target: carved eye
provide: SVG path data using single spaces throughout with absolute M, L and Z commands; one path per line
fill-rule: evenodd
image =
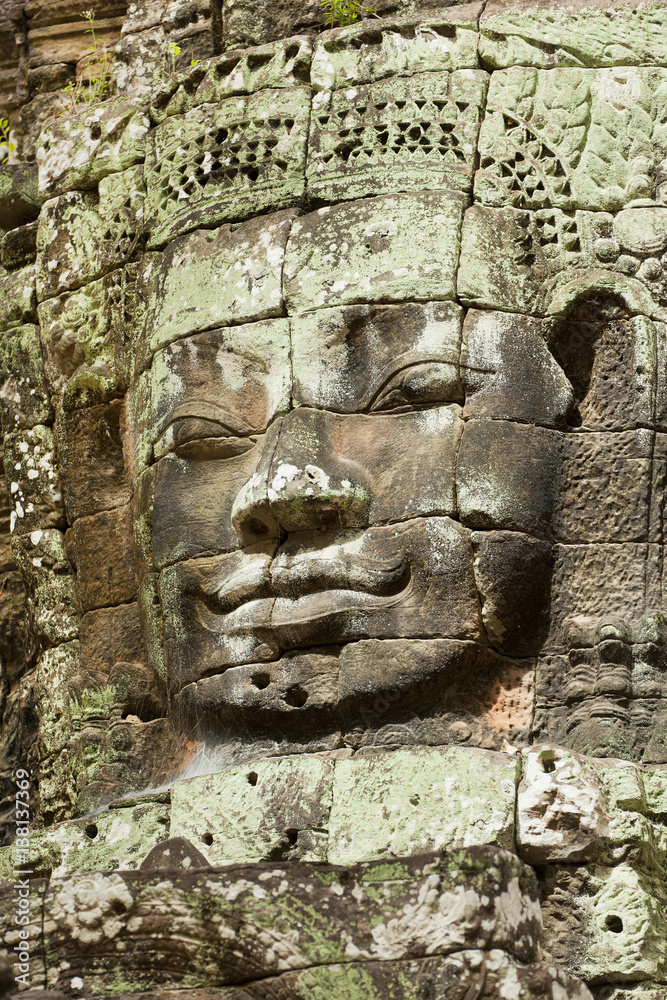
M 462 397 L 455 366 L 451 364 L 436 362 L 429 362 L 413 365 L 404 369 L 393 376 L 378 393 L 371 405 L 371 411 L 385 410 L 418 404 L 429 404 L 441 402 L 460 402 Z
M 173 422 L 158 439 L 154 446 L 154 456 L 157 460 L 169 453 L 175 453 L 182 457 L 198 459 L 227 458 L 241 454 L 250 449 L 255 443 L 256 437 L 240 437 L 230 434 L 230 430 L 219 422 L 196 418 L 182 418 Z

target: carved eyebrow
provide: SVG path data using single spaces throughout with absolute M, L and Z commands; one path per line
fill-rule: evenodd
M 257 432 L 261 429 L 251 426 L 240 414 L 231 414 L 225 407 L 207 400 L 192 399 L 180 403 L 161 420 L 154 428 L 153 437 L 155 441 L 174 423 L 183 419 L 200 419 L 220 424 L 230 435 L 243 437 Z

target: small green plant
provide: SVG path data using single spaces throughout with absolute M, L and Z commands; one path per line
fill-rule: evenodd
M 325 22 L 326 26 L 332 28 L 340 26 L 348 25 L 356 21 L 365 13 L 371 16 L 378 17 L 377 12 L 373 9 L 364 5 L 358 0 L 320 0 L 319 6 L 325 11 L 328 16 Z
M 181 53 L 181 47 L 176 43 L 172 41 L 166 43 L 164 64 L 163 71 L 163 75 L 168 77 L 176 75 L 176 59 Z M 192 59 L 190 65 L 192 67 L 198 65 L 200 60 L 196 59 Z
M 76 112 L 76 106 L 83 103 L 92 104 L 102 101 L 110 85 L 110 64 L 111 60 L 105 45 L 101 44 L 98 40 L 95 31 L 95 15 L 93 9 L 83 10 L 81 15 L 87 22 L 89 26 L 84 33 L 90 34 L 92 43 L 88 48 L 89 55 L 85 63 L 83 73 L 74 81 L 70 81 L 64 89 L 71 102 L 72 110 Z
M 0 117 L 0 165 L 8 162 L 9 154 L 15 150 L 15 146 L 10 140 L 10 130 L 8 118 Z

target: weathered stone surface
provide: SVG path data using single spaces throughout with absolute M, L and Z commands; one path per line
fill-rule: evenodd
M 549 535 L 554 504 L 561 437 L 558 433 L 538 427 L 497 420 L 471 420 L 466 423 L 462 438 L 456 478 L 459 513 L 464 524 L 477 529 L 497 528 L 524 531 L 544 537 Z
M 36 244 L 38 223 L 35 221 L 11 230 L 2 237 L 0 245 L 0 262 L 6 270 L 15 270 L 27 266 L 35 262 L 36 256 Z
M 661 163 L 664 125 L 660 109 L 667 80 L 664 69 L 564 69 L 545 70 L 515 67 L 492 74 L 485 119 L 479 135 L 480 170 L 475 175 L 475 200 L 481 204 L 529 209 L 559 208 L 567 210 L 614 211 L 656 196 L 656 173 Z
M 386 411 L 407 404 L 461 402 L 463 397 L 459 376 L 458 356 L 460 339 L 461 309 L 453 303 L 430 303 L 426 305 L 409 303 L 399 306 L 356 306 L 298 314 L 291 319 L 293 395 L 298 404 L 348 412 L 363 410 Z
M 596 760 L 557 748 L 542 746 L 523 751 L 522 779 L 517 802 L 517 846 L 520 857 L 533 865 L 585 862 L 612 866 L 622 860 L 647 873 L 664 872 L 667 861 L 667 831 L 664 820 L 664 804 L 667 793 L 667 772 L 664 767 L 641 767 L 619 760 Z
M 31 428 L 8 433 L 5 437 L 5 469 L 7 474 L 11 500 L 14 508 L 9 529 L 18 533 L 27 533 L 38 529 L 64 527 L 64 514 L 61 489 L 56 466 L 54 436 L 51 428 L 38 424 Z
M 560 9 L 530 0 L 499 1 L 487 4 L 479 22 L 480 34 L 479 51 L 484 63 L 494 69 L 522 65 L 546 69 L 563 66 L 664 66 L 667 62 L 663 31 L 667 12 L 661 3 L 628 3 L 623 0 L 579 0 Z
M 324 32 L 317 38 L 311 72 L 311 83 L 315 91 L 332 90 L 364 84 L 388 77 L 408 76 L 426 71 L 444 71 L 478 67 L 476 27 L 482 6 L 474 2 L 444 9 L 438 17 L 405 17 L 398 19 L 384 18 L 378 23 L 364 21 Z
M 101 607 L 128 603 L 136 597 L 137 587 L 135 572 L 132 531 L 132 512 L 130 505 L 77 519 L 73 527 L 73 534 L 77 574 L 77 595 L 82 612 Z
M 75 289 L 122 265 L 136 255 L 144 214 L 144 194 L 143 165 L 107 177 L 100 181 L 98 192 L 74 191 L 45 202 L 40 217 L 37 240 L 37 296 L 40 301 L 68 290 Z
M 58 878 L 91 872 L 110 872 L 116 869 L 133 870 L 139 867 L 146 853 L 166 839 L 169 822 L 169 804 L 148 801 L 132 807 L 112 809 L 89 818 L 62 823 L 43 831 L 32 838 L 31 851 L 31 863 L 35 871 Z
M 121 405 L 118 399 L 110 403 L 62 414 L 56 426 L 59 443 L 59 465 L 66 511 L 70 524 L 77 518 L 122 506 L 128 503 L 132 495 L 123 459 L 120 426 Z
M 345 91 L 320 91 L 313 99 L 308 147 L 307 181 L 310 196 L 321 201 L 337 201 L 420 189 L 469 191 L 472 183 L 473 151 L 476 146 L 482 105 L 486 95 L 487 77 L 482 71 L 469 69 L 440 73 L 423 73 L 404 79 L 367 84 Z
M 132 964 L 135 951 L 151 954 L 170 931 L 175 913 L 180 913 L 181 926 L 198 939 L 204 965 L 192 967 L 188 951 L 172 943 L 161 964 L 152 959 L 133 978 L 133 989 L 170 984 L 177 976 L 181 987 L 193 987 L 204 983 L 204 969 L 214 961 L 216 978 L 224 983 L 247 981 L 250 968 L 255 978 L 329 962 L 350 963 L 350 927 L 354 930 L 355 958 L 394 960 L 424 953 L 447 955 L 474 946 L 483 950 L 499 948 L 520 961 L 533 960 L 538 949 L 539 915 L 534 878 L 512 855 L 494 848 L 471 848 L 448 855 L 428 855 L 410 861 L 372 862 L 350 869 L 336 867 L 313 869 L 297 864 L 290 865 L 287 880 L 285 865 L 206 870 L 180 874 L 171 873 L 167 882 L 161 872 L 79 876 L 66 881 L 52 880 L 45 904 L 45 930 L 49 986 L 58 987 L 77 973 L 89 995 L 103 994 L 116 970 L 103 957 L 110 932 L 117 943 L 127 943 L 127 961 Z M 276 933 L 284 944 L 277 953 L 274 939 L 269 949 L 261 944 L 268 927 L 275 939 L 277 912 L 284 914 L 289 899 L 289 923 Z M 410 927 L 409 944 L 392 918 L 401 910 Z M 217 929 L 228 927 L 234 921 L 233 948 L 242 955 L 237 957 Z M 511 886 L 507 908 L 497 909 L 491 900 Z M 80 904 L 88 898 L 96 903 L 84 925 L 80 917 Z M 463 898 L 470 901 L 465 914 L 452 921 L 451 910 Z M 292 922 L 301 929 L 298 951 L 289 937 Z M 58 968 L 65 955 L 70 964 L 65 977 Z M 430 893 L 423 891 L 430 875 Z
M 547 346 L 544 322 L 533 317 L 503 312 L 469 309 L 466 314 L 463 326 L 463 343 L 461 353 L 461 376 L 465 392 L 465 417 L 472 418 L 506 420 L 555 427 L 563 425 L 573 404 L 572 387 Z
M 37 145 L 36 158 L 39 169 L 39 193 L 42 201 L 75 189 L 93 189 L 104 177 L 130 168 L 144 159 L 146 138 L 150 125 L 150 120 L 141 102 L 122 96 L 116 96 L 85 110 L 77 117 L 69 116 L 57 119 L 44 130 Z
M 509 755 L 458 748 L 410 748 L 337 760 L 334 766 L 333 802 L 329 819 L 328 861 L 335 864 L 350 864 L 375 858 L 418 854 L 433 849 L 454 849 L 480 843 L 489 843 L 512 850 L 514 845 L 514 812 L 515 790 L 519 772 L 518 761 Z
M 31 617 L 31 623 L 37 637 L 44 647 L 52 647 L 77 637 L 78 623 L 74 605 L 74 587 L 70 568 L 65 552 L 63 534 L 59 531 L 50 529 L 45 531 L 37 530 L 25 535 L 15 535 L 12 540 L 12 554 L 22 574 L 29 594 L 28 601 Z
M 3 168 L 0 174 L 0 229 L 11 230 L 32 222 L 36 219 L 39 213 L 39 199 L 37 189 L 37 178 L 35 169 L 32 164 L 3 164 Z
M 238 97 L 193 110 L 185 115 L 170 117 L 152 133 L 146 160 L 147 223 L 151 231 L 148 247 L 159 247 L 180 234 L 204 225 L 209 226 L 229 221 L 240 221 L 258 212 L 273 211 L 301 203 L 305 190 L 306 126 L 310 96 L 309 88 L 264 90 L 249 97 Z
M 323 208 L 294 222 L 286 253 L 284 279 L 286 302 L 290 313 L 315 307 L 342 305 L 357 302 L 454 298 L 461 217 L 465 202 L 460 192 L 411 192 L 391 197 L 380 197 Z
M 11 328 L 36 321 L 36 267 L 32 265 L 17 271 L 0 273 L 0 293 L 3 303 L 3 310 L 0 316 L 0 331 L 4 332 Z
M 75 755 L 67 752 L 68 745 L 75 733 L 70 685 L 80 672 L 79 643 L 75 640 L 59 645 L 42 653 L 36 670 L 35 685 L 35 702 L 40 721 L 38 737 L 41 762 L 40 775 L 40 809 L 46 821 L 57 822 L 76 814 L 76 786 L 79 767 Z
M 0 390 L 0 410 L 5 431 L 42 424 L 52 423 L 53 415 L 45 378 L 39 327 L 26 325 L 13 328 L 5 333 L 0 341 L 0 376 L 2 383 Z
M 237 227 L 225 226 L 213 231 L 201 230 L 173 241 L 163 255 L 148 256 L 151 264 L 144 293 L 147 299 L 146 336 L 151 350 L 156 350 L 181 337 L 209 328 L 283 315 L 281 280 L 285 246 L 296 211 L 289 210 L 248 221 Z
M 206 440 L 218 438 L 220 458 L 225 455 L 225 437 L 231 446 L 235 440 L 242 451 L 243 439 L 264 432 L 268 424 L 289 406 L 290 371 L 289 362 L 290 345 L 289 326 L 286 320 L 269 320 L 255 324 L 245 324 L 202 333 L 171 345 L 155 355 L 151 370 L 151 417 L 155 457 L 159 458 L 171 452 L 187 457 L 203 457 Z M 215 454 L 215 441 L 210 445 L 212 458 Z
M 296 87 L 310 82 L 310 69 L 313 41 L 310 35 L 297 35 L 247 49 L 232 50 L 206 62 L 191 67 L 181 74 L 165 81 L 152 93 L 150 111 L 152 120 L 159 124 L 171 115 L 183 114 L 202 104 L 216 104 L 228 97 L 248 94 L 267 89 Z
M 214 865 L 263 861 L 325 861 L 327 857 L 327 828 L 332 802 L 333 762 L 321 756 L 305 754 L 282 758 L 258 760 L 222 773 L 176 782 L 172 788 L 171 835 L 186 837 L 201 848 L 210 863 Z

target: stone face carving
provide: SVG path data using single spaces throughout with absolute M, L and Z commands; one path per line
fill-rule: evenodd
M 183 1000 L 370 998 L 374 1000 L 588 1000 L 587 981 L 599 1000 L 659 1000 L 667 978 L 664 938 L 667 692 L 663 507 L 667 476 L 667 225 L 665 4 L 583 0 L 546 9 L 538 0 L 461 4 L 435 10 L 413 1 L 379 4 L 379 16 L 313 34 L 314 5 L 218 4 L 134 4 L 119 29 L 114 97 L 50 123 L 35 146 L 37 166 L 13 172 L 0 260 L 0 407 L 7 488 L 0 602 L 0 706 L 12 755 L 24 751 L 38 781 L 33 891 L 43 987 L 80 996 L 184 993 Z M 53 91 L 23 101 L 25 156 Z M 46 70 L 40 36 L 28 71 L 62 88 L 68 69 Z M 180 64 L 157 81 L 169 39 L 184 45 Z M 8 879 L 20 856 L 10 847 L 0 854 L 0 876 Z

